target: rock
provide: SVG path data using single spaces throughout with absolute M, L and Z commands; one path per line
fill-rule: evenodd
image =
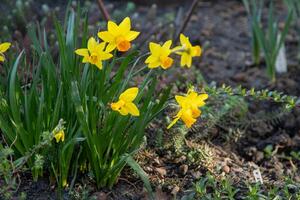
M 230 167 L 228 165 L 224 165 L 222 168 L 222 171 L 226 173 L 226 174 L 230 173 Z
M 287 120 L 285 120 L 284 126 L 286 129 L 290 129 L 294 127 L 296 124 L 295 125 L 296 121 L 295 118 L 292 114 Z
M 171 194 L 175 195 L 174 196 L 179 192 L 180 188 L 176 185 L 175 185 L 171 192 Z
M 236 74 L 233 78 L 234 81 L 243 82 L 247 81 L 247 78 L 245 73 L 240 73 Z
M 192 171 L 191 173 L 194 178 L 196 179 L 200 179 L 202 175 L 203 174 L 199 171 Z
M 188 169 L 188 165 L 184 164 L 182 165 L 181 165 L 179 169 L 180 169 L 180 172 L 184 175 L 187 173 Z
M 162 167 L 158 168 L 155 168 L 155 169 L 162 177 L 166 175 L 167 173 L 166 169 Z
M 182 162 L 186 161 L 186 156 L 182 155 L 181 157 L 175 159 L 174 162 L 175 163 L 184 163 Z
M 255 155 L 255 160 L 258 162 L 264 159 L 264 153 L 260 151 L 257 151 Z

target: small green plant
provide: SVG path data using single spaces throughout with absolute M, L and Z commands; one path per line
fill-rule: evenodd
M 284 24 L 282 31 L 280 31 L 279 24 L 274 15 L 275 11 L 274 10 L 274 3 L 272 0 L 268 9 L 268 17 L 267 26 L 264 28 L 263 22 L 261 20 L 261 13 L 264 5 L 261 0 L 259 4 L 255 1 L 244 0 L 245 7 L 247 8 L 249 16 L 251 23 L 252 36 L 253 44 L 253 55 L 255 59 L 255 62 L 257 62 L 259 55 L 260 50 L 263 52 L 265 61 L 267 66 L 267 73 L 273 83 L 276 78 L 276 73 L 275 66 L 278 55 L 281 48 L 284 43 L 292 21 L 293 17 L 293 10 L 289 9 L 289 12 Z
M 254 28 L 255 24 L 254 25 L 254 20 L 258 22 L 261 22 L 261 18 L 263 6 L 263 0 L 243 0 L 243 2 L 247 12 L 251 19 L 251 33 L 252 49 L 252 53 L 253 59 L 256 65 L 257 65 L 261 62 L 260 61 L 261 48 L 260 48 L 258 36 Z

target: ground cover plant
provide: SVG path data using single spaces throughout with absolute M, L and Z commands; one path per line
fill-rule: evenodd
M 299 130 L 297 126 L 297 114 L 300 103 L 297 90 L 289 95 L 287 91 L 276 85 L 286 78 L 276 74 L 274 64 L 283 43 L 290 43 L 289 31 L 294 30 L 297 12 L 293 1 L 285 1 L 289 7 L 283 18 L 285 22 L 280 27 L 273 17 L 276 7 L 271 3 L 267 5 L 245 1 L 238 4 L 243 9 L 245 20 L 250 15 L 253 63 L 250 67 L 260 73 L 265 74 L 258 66 L 266 64 L 269 77 L 268 84 L 259 86 L 236 83 L 211 82 L 212 73 L 207 71 L 209 66 L 198 69 L 212 51 L 210 45 L 204 42 L 210 34 L 204 33 L 200 40 L 193 40 L 193 28 L 187 26 L 196 8 L 201 9 L 201 4 L 195 0 L 185 16 L 178 12 L 176 18 L 168 13 L 158 20 L 168 19 L 165 25 L 152 32 L 137 23 L 140 19 L 129 13 L 121 13 L 110 16 L 103 3 L 99 0 L 104 19 L 90 26 L 92 15 L 86 11 L 93 4 L 89 2 L 81 6 L 79 2 L 71 2 L 64 9 L 64 17 L 58 15 L 57 10 L 43 18 L 42 23 L 28 22 L 26 10 L 20 9 L 16 16 L 22 15 L 26 29 L 22 31 L 26 39 L 20 41 L 19 35 L 15 42 L 7 36 L 0 37 L 0 128 L 1 132 L 0 147 L 0 197 L 4 199 L 37 199 L 41 198 L 60 199 L 216 199 L 298 199 L 300 194 L 299 177 Z M 146 18 L 153 19 L 158 8 L 152 5 Z M 31 1 L 24 4 L 17 1 L 18 8 L 25 7 L 30 10 Z M 263 28 L 264 16 L 269 21 L 266 35 Z M 131 12 L 135 5 L 131 2 L 123 5 Z M 18 27 L 12 24 L 8 30 Z M 251 49 L 250 38 L 247 48 Z M 241 78 L 235 75 L 232 80 Z M 260 60 L 262 55 L 265 63 Z

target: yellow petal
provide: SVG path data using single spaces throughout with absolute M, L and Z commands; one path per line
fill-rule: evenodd
M 98 43 L 96 41 L 94 37 L 90 37 L 92 38 L 89 38 L 88 43 L 88 49 L 90 52 L 94 52 L 97 51 L 97 47 Z
M 201 94 L 197 97 L 197 101 L 203 101 L 207 99 L 208 98 L 208 94 Z
M 110 53 L 105 52 L 100 52 L 102 53 L 99 53 L 100 58 L 101 56 L 101 60 L 107 60 L 113 57 L 114 56 Z
M 95 64 L 98 69 L 102 70 L 102 66 L 103 67 L 101 60 L 100 62 L 98 62 Z
M 187 58 L 186 62 L 188 62 L 186 64 L 188 68 L 190 68 L 192 64 L 192 56 L 188 55 L 187 56 L 186 60 Z
M 130 31 L 130 32 L 126 34 L 125 39 L 129 41 L 131 41 L 137 38 L 140 33 L 141 32 L 134 31 Z
M 134 87 L 130 88 L 125 91 L 120 95 L 119 99 L 120 99 L 126 102 L 132 102 L 136 97 L 138 93 L 139 89 L 137 87 Z
M 119 30 L 122 34 L 126 34 L 130 31 L 131 27 L 131 21 L 129 17 L 126 17 L 119 25 Z
M 104 32 L 98 32 L 98 34 L 97 34 L 99 38 L 106 42 L 109 42 L 107 43 L 114 41 L 115 38 L 114 37 L 111 33 L 107 31 L 102 31 Z
M 0 54 L 0 62 L 6 61 L 5 60 L 4 56 L 1 56 Z
M 163 48 L 170 49 L 170 48 L 172 44 L 172 40 L 170 40 L 166 41 L 163 45 Z
M 152 55 L 150 55 L 150 57 L 149 55 L 145 61 L 145 63 L 149 63 L 154 62 L 158 60 L 158 58 Z
M 150 52 L 154 55 L 159 55 L 161 51 L 161 46 L 160 45 L 156 43 L 150 42 L 149 45 Z
M 170 129 L 175 123 L 176 125 L 176 123 L 180 118 L 182 114 L 182 110 L 180 110 L 177 114 L 174 120 L 168 125 L 167 129 Z
M 178 95 L 176 95 L 175 98 L 178 104 L 182 107 L 184 107 L 186 103 L 187 102 L 186 97 Z
M 108 31 L 111 35 L 116 36 L 119 34 L 120 34 L 119 30 L 120 32 L 118 25 L 112 21 L 108 21 Z
M 190 47 L 191 45 L 189 39 L 189 38 L 182 34 L 180 34 L 180 41 L 182 45 L 186 47 Z
M 187 63 L 187 54 L 185 53 L 183 53 L 181 57 L 181 64 L 180 62 L 181 67 L 185 66 Z
M 0 45 L 0 53 L 4 53 L 5 52 L 10 48 L 11 44 L 12 43 L 6 42 L 1 44 Z
M 82 63 L 88 63 L 90 61 L 89 56 L 85 56 L 82 60 Z
M 150 68 L 150 69 L 159 67 L 161 63 L 159 62 L 161 61 L 153 61 L 155 62 L 151 62 L 148 64 L 148 68 Z
M 124 115 L 128 115 L 128 111 L 125 107 L 121 107 L 121 109 L 119 111 L 120 114 L 126 116 Z
M 85 56 L 89 56 L 89 52 L 88 49 L 84 48 L 80 49 L 78 49 L 74 52 L 78 55 L 87 57 Z
M 116 50 L 117 45 L 114 43 L 109 43 L 106 48 L 105 50 L 106 52 L 110 52 L 114 50 L 115 48 Z
M 99 52 L 103 52 L 105 48 L 106 44 L 106 42 L 101 42 L 101 43 L 97 45 L 97 51 Z
M 135 104 L 130 102 L 131 103 L 127 103 L 126 102 L 125 107 L 131 115 L 135 116 L 139 116 L 140 114 L 140 113 L 136 105 Z

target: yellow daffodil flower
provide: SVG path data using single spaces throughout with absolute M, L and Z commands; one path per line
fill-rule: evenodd
M 160 66 L 164 69 L 166 69 L 170 68 L 173 63 L 173 59 L 168 56 L 172 53 L 170 52 L 172 52 L 170 48 L 171 48 L 172 42 L 171 40 L 167 40 L 162 46 L 156 43 L 151 42 L 149 43 L 149 47 L 151 54 L 146 60 L 145 63 L 149 65 L 147 66 L 150 68 L 156 68 Z
M 189 129 L 194 123 L 195 123 L 197 118 L 201 115 L 201 110 L 199 110 L 199 107 L 201 107 L 205 105 L 204 101 L 208 98 L 208 94 L 202 94 L 198 95 L 193 89 L 190 89 L 187 94 L 188 95 L 184 96 L 176 95 L 175 98 L 180 107 L 180 109 L 175 118 L 167 128 L 168 129 L 172 127 L 179 119 L 183 119 L 182 120 Z
M 108 45 L 105 49 L 109 52 L 117 48 L 119 52 L 124 52 L 128 51 L 131 47 L 131 41 L 137 38 L 137 37 L 140 33 L 136 31 L 131 31 L 131 21 L 129 17 L 127 17 L 118 25 L 112 21 L 108 21 L 107 27 L 108 31 L 103 31 L 98 33 L 98 37 L 104 41 L 108 43 Z
M 6 42 L 1 44 L 0 45 L 0 62 L 6 61 L 5 60 L 5 58 L 4 53 L 10 48 L 11 44 L 12 43 Z
M 134 116 L 138 116 L 140 115 L 139 111 L 137 107 L 133 102 L 136 97 L 138 93 L 138 89 L 137 87 L 133 87 L 126 90 L 126 91 L 121 94 L 118 101 L 114 103 L 111 103 L 111 109 L 115 111 L 117 111 L 122 115 L 126 115 L 130 114 Z
M 69 186 L 66 179 L 64 179 L 62 185 L 65 189 L 66 188 Z
M 63 130 L 62 130 L 58 131 L 58 132 L 54 134 L 54 138 L 55 138 L 57 143 L 61 141 L 62 142 L 64 142 L 65 136 L 65 134 Z
M 77 54 L 81 56 L 83 56 L 83 58 L 82 62 L 85 63 L 90 63 L 97 66 L 101 71 L 102 67 L 102 61 L 110 59 L 110 58 L 114 56 L 108 51 L 104 51 L 106 43 L 105 42 L 99 43 L 94 39 L 96 38 L 91 37 L 88 41 L 88 47 L 86 48 L 77 49 L 75 52 Z
M 192 58 L 201 56 L 202 52 L 202 50 L 200 46 L 199 45 L 193 46 L 192 45 L 189 40 L 189 38 L 182 34 L 180 34 L 180 40 L 181 46 L 175 47 L 172 51 L 179 55 L 181 55 L 181 65 L 182 67 L 186 66 L 189 68 L 191 67 L 192 63 Z

